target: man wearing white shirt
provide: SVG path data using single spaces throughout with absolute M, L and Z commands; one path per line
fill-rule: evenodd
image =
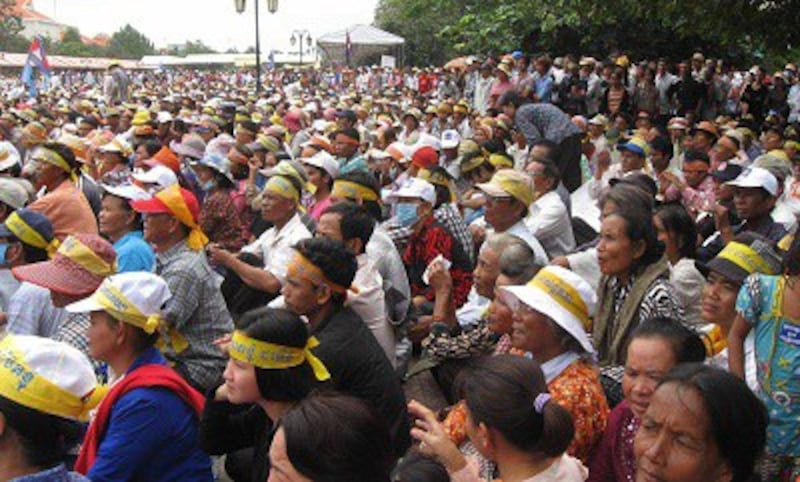
M 365 323 L 377 340 L 393 367 L 396 368 L 396 348 L 397 342 L 394 330 L 388 320 L 384 295 L 382 278 L 365 251 L 365 247 L 372 235 L 375 225 L 374 219 L 355 203 L 343 202 L 331 206 L 321 215 L 317 228 L 318 235 L 343 242 L 356 256 L 358 267 L 353 284 L 356 290 L 348 292 L 345 305 L 351 308 Z
M 556 191 L 558 185 L 560 181 L 560 174 L 556 165 L 550 160 L 544 159 L 534 161 L 528 171 L 533 177 L 534 190 L 537 198 L 530 207 L 528 216 L 525 221 L 526 225 L 543 246 L 547 254 L 551 258 L 565 255 L 575 249 L 575 241 L 570 217 L 566 207 Z
M 541 243 L 525 224 L 524 220 L 534 199 L 534 194 L 532 182 L 527 174 L 511 169 L 501 169 L 494 174 L 489 182 L 477 184 L 476 188 L 482 191 L 486 196 L 485 215 L 485 221 L 492 229 L 486 229 L 487 235 L 493 232 L 512 234 L 524 240 L 532 248 L 537 264 L 546 265 L 549 259 Z

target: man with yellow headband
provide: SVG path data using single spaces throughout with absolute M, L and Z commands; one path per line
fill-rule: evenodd
M 219 287 L 218 276 L 211 268 L 203 250 L 208 240 L 198 225 L 200 207 L 196 197 L 189 191 L 174 185 L 157 193 L 149 200 L 132 201 L 131 206 L 138 212 L 144 214 L 144 238 L 153 246 L 156 253 L 156 272 L 166 280 L 172 294 L 164 310 L 164 321 L 168 329 L 163 351 L 167 359 L 174 364 L 175 369 L 195 387 L 205 391 L 218 385 L 226 360 L 213 342 L 233 330 L 233 323 Z
M 317 338 L 320 344 L 313 351 L 329 371 L 331 378 L 330 382 L 335 390 L 361 398 L 373 404 L 390 426 L 392 436 L 393 452 L 398 455 L 405 453 L 410 443 L 405 397 L 398 378 L 381 347 L 362 319 L 350 308 L 344 306 L 356 274 L 358 264 L 353 253 L 341 242 L 322 237 L 303 240 L 297 244 L 288 268 L 286 282 L 282 290 L 286 306 L 291 311 L 308 319 L 310 333 Z
M 278 295 L 285 280 L 288 262 L 292 255 L 291 247 L 298 241 L 311 237 L 311 233 L 301 220 L 301 216 L 298 208 L 301 194 L 301 186 L 296 178 L 285 175 L 273 175 L 267 182 L 263 191 L 261 211 L 262 219 L 274 225 L 268 229 L 255 241 L 242 249 L 241 253 L 247 253 L 259 257 L 264 267 L 250 265 L 232 253 L 212 245 L 209 250 L 213 262 L 230 270 L 241 279 L 245 285 L 272 296 Z
M 70 345 L 32 336 L 8 335 L 0 343 L 0 412 L 3 422 L 0 431 L 0 481 L 44 481 L 89 482 L 88 478 L 67 470 L 63 464 L 68 452 L 80 442 L 76 436 L 81 430 L 80 423 L 87 420 L 89 412 L 100 398 L 91 366 L 84 355 Z
M 98 234 L 97 221 L 86 197 L 76 184 L 78 164 L 72 151 L 65 145 L 58 143 L 45 143 L 35 149 L 32 153 L 30 162 L 23 168 L 23 176 L 30 180 L 37 192 L 46 193 L 27 207 L 33 210 L 42 213 L 52 222 L 56 237 L 61 240 L 72 234 L 81 233 Z
M 117 378 L 100 404 L 85 437 L 75 469 L 93 480 L 178 480 L 213 481 L 210 458 L 200 448 L 198 423 L 205 399 L 177 373 L 167 365 L 167 361 L 155 346 L 162 330 L 161 310 L 171 295 L 166 281 L 157 275 L 141 272 L 129 272 L 108 277 L 91 296 L 68 306 L 67 310 L 74 313 L 90 313 L 91 324 L 88 330 L 89 349 L 92 356 L 107 363 Z

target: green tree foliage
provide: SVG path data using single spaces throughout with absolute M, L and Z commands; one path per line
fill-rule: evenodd
M 69 27 L 64 32 L 60 41 L 51 41 L 45 44 L 45 51 L 54 55 L 60 55 L 80 57 L 86 57 L 103 56 L 106 52 L 103 47 L 96 45 L 90 45 L 84 44 L 80 33 L 75 27 Z
M 21 19 L 14 12 L 15 0 L 0 0 L 0 51 L 15 52 L 23 52 L 27 51 L 30 42 L 25 40 L 20 34 L 22 27 Z
M 153 43 L 145 36 L 127 23 L 123 28 L 113 34 L 109 42 L 108 51 L 108 56 L 124 59 L 139 59 L 145 55 L 149 55 L 154 53 Z
M 376 25 L 406 38 L 408 63 L 425 63 L 468 53 L 500 53 L 518 49 L 533 52 L 546 50 L 558 53 L 591 53 L 603 56 L 617 48 L 634 57 L 647 56 L 685 57 L 690 50 L 701 49 L 705 53 L 743 60 L 758 58 L 756 52 L 778 55 L 800 42 L 800 30 L 794 26 L 796 0 L 655 0 L 644 2 L 637 0 L 479 0 L 380 0 L 376 12 Z

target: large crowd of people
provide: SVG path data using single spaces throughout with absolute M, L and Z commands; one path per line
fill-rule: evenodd
M 696 52 L 685 62 L 537 55 L 516 52 L 491 58 L 463 57 L 440 68 L 279 68 L 266 71 L 258 87 L 252 70 L 214 71 L 60 72 L 32 99 L 10 79 L 3 80 L 0 108 L 0 324 L 0 481 L 213 481 L 226 477 L 237 482 L 642 481 L 795 481 L 800 475 L 800 236 L 800 73 L 792 63 L 771 75 L 757 65 L 746 71 Z

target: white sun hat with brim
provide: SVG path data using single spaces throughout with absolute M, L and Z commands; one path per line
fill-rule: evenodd
M 508 301 L 512 310 L 516 311 L 520 303 L 548 317 L 573 337 L 587 353 L 592 354 L 596 353 L 586 332 L 590 327 L 590 318 L 594 312 L 597 301 L 596 293 L 585 280 L 573 272 L 558 266 L 548 266 L 541 269 L 533 279 L 525 285 L 519 286 L 508 286 L 500 288 L 503 299 Z
M 133 179 L 145 184 L 156 184 L 160 189 L 164 189 L 173 185 L 178 184 L 178 180 L 174 171 L 167 167 L 162 165 L 157 165 L 144 172 L 134 172 L 132 175 Z
M 419 199 L 432 205 L 435 204 L 436 198 L 436 191 L 434 185 L 424 180 L 417 178 L 410 178 L 394 193 L 388 197 L 390 201 L 396 201 L 403 198 Z
M 131 201 L 148 200 L 153 196 L 147 191 L 138 186 L 131 184 L 123 184 L 115 186 L 105 184 L 101 184 L 102 189 L 106 192 L 112 195 Z

